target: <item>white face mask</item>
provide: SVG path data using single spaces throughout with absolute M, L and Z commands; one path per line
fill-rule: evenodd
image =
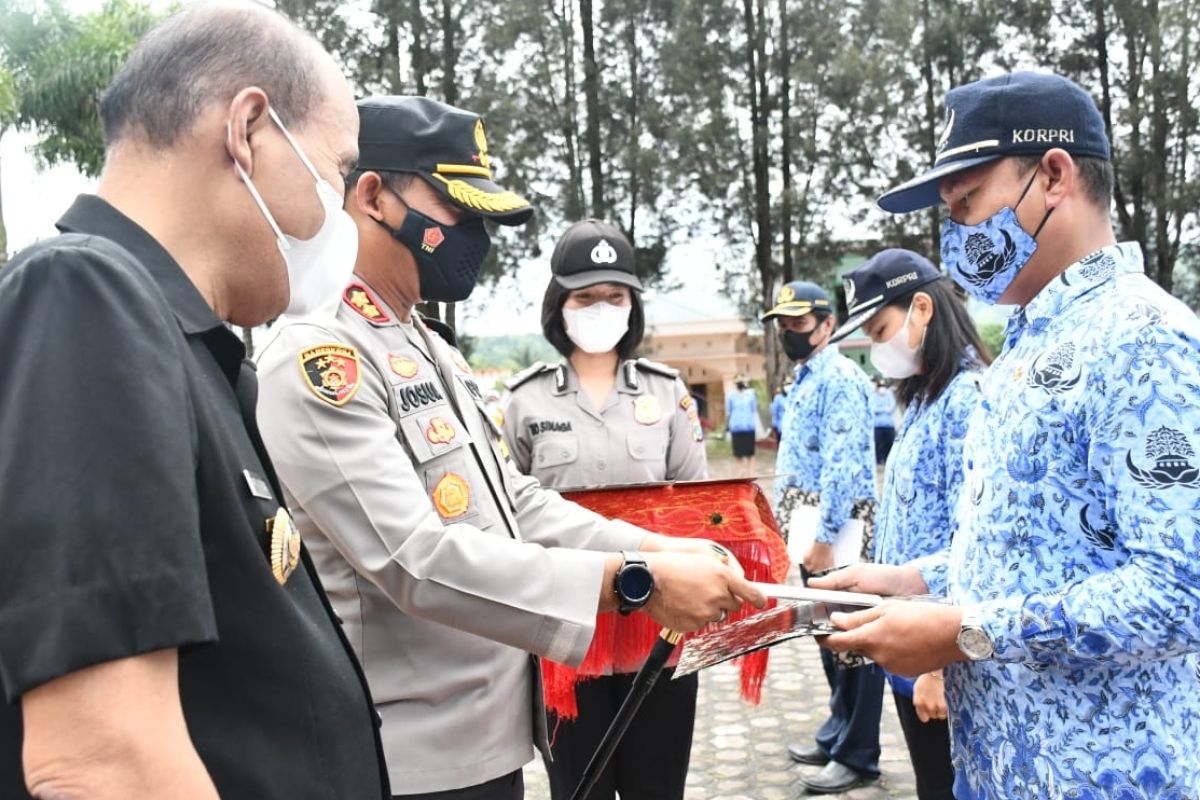
M 335 302 L 350 277 L 356 260 L 358 243 L 357 229 L 352 219 L 343 209 L 343 195 L 319 175 L 304 152 L 283 125 L 271 107 L 268 112 L 315 180 L 316 192 L 323 209 L 324 221 L 312 239 L 300 240 L 282 232 L 250 178 L 235 160 L 235 167 L 276 236 L 278 247 L 286 263 L 291 297 L 285 313 L 296 315 L 308 313 L 324 305 Z
M 910 304 L 904 323 L 888 340 L 881 342 L 872 342 L 870 349 L 870 359 L 879 372 L 886 377 L 894 379 L 904 379 L 916 374 L 920 367 L 920 352 L 924 342 L 925 330 L 922 331 L 921 342 L 917 348 L 911 348 L 908 343 L 909 335 L 909 324 L 912 312 L 912 305 Z
M 576 346 L 582 351 L 595 354 L 608 352 L 613 349 L 628 330 L 628 321 L 632 305 L 617 306 L 601 301 L 582 308 L 563 308 L 563 316 L 567 335 Z

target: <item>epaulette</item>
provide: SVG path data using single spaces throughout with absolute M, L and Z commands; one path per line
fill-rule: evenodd
M 649 360 L 645 358 L 637 358 L 635 362 L 638 369 L 656 373 L 671 378 L 679 377 L 679 370 L 662 363 Z
M 553 369 L 553 366 L 540 361 L 537 361 L 508 380 L 505 385 L 509 391 L 513 391 L 534 377 L 542 373 Z
M 454 329 L 440 320 L 422 315 L 419 315 L 422 322 L 426 327 L 438 335 L 452 347 L 457 347 L 456 335 Z

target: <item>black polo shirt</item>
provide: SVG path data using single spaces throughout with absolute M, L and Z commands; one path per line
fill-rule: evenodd
M 145 231 L 98 197 L 81 196 L 58 224 L 64 235 L 27 249 L 0 271 L 0 619 L 0 776 L 0 798 L 22 798 L 20 696 L 31 688 L 89 665 L 165 648 L 179 648 L 181 701 L 192 740 L 223 798 L 354 800 L 388 795 L 376 719 L 365 682 L 306 557 L 282 587 L 272 574 L 266 522 L 283 502 L 253 420 L 256 382 L 239 339 L 224 326 L 171 256 Z

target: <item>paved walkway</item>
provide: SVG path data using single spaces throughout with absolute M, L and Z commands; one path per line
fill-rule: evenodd
M 809 742 L 826 715 L 829 693 L 815 644 L 809 639 L 797 639 L 773 647 L 762 702 L 757 708 L 744 703 L 738 695 L 738 672 L 729 664 L 718 665 L 701 673 L 696 723 L 685 800 L 785 800 L 809 796 L 797 780 L 804 774 L 814 774 L 819 768 L 794 764 L 785 753 L 788 742 Z M 889 689 L 885 688 L 880 781 L 841 795 L 825 796 L 853 800 L 916 800 L 915 783 L 904 740 L 893 707 Z M 550 795 L 540 758 L 525 769 L 527 800 L 549 800 Z

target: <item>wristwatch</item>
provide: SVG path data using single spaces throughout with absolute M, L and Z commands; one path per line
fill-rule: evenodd
M 652 574 L 640 552 L 622 551 L 623 564 L 614 577 L 614 591 L 618 597 L 620 614 L 627 616 L 645 606 L 651 597 L 655 586 Z
M 982 626 L 981 614 L 978 606 L 972 606 L 964 608 L 956 643 L 959 649 L 970 661 L 979 661 L 991 658 L 994 653 L 994 644 Z

